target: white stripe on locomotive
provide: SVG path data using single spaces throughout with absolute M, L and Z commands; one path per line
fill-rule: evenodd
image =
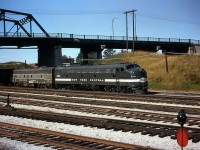
M 133 82 L 141 82 L 141 79 L 106 79 L 103 81 L 108 82 L 130 82 L 128 83 Z M 77 81 L 77 79 L 65 78 L 55 78 L 55 81 L 59 81 L 57 82 L 62 81 L 60 82 L 67 81 Z M 89 80 L 94 82 L 97 81 L 101 81 L 102 83 L 102 79 L 95 79 L 93 80 Z M 82 81 L 87 81 L 87 79 L 79 79 Z

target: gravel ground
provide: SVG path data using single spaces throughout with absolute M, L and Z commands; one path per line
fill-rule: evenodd
M 91 137 L 93 138 L 97 138 L 114 141 L 126 143 L 137 145 L 146 146 L 158 149 L 171 150 L 179 150 L 180 148 L 177 144 L 176 140 L 172 140 L 170 137 L 160 138 L 156 136 L 151 137 L 147 135 L 141 135 L 141 133 L 134 133 L 118 131 L 108 130 L 95 128 L 93 127 L 84 127 L 83 125 L 79 126 L 72 125 L 60 123 L 55 123 L 43 121 L 34 120 L 30 119 L 20 118 L 9 116 L 0 115 L 0 121 L 3 122 L 10 123 L 27 126 L 44 129 L 60 132 L 73 134 Z M 0 138 L 0 150 L 51 150 L 51 148 L 47 148 L 42 146 L 35 146 L 32 144 L 28 144 L 23 142 L 7 139 L 9 138 Z M 111 116 L 91 114 L 78 112 L 74 111 L 67 111 L 49 108 L 47 107 L 40 107 L 34 106 L 20 105 L 14 104 L 16 105 L 12 105 L 17 108 L 32 109 L 46 111 L 50 111 L 60 113 L 64 113 L 76 115 L 90 116 L 97 117 L 114 119 L 127 120 L 131 121 L 131 119 L 115 117 L 116 116 Z M 183 150 L 199 150 L 200 146 L 200 142 L 196 143 L 192 143 L 191 139 L 190 141 L 189 139 L 188 146 Z M 155 122 L 158 124 L 164 124 L 161 122 Z M 0 103 L 0 105 L 5 105 L 2 103 Z M 137 110 L 140 111 L 146 111 L 144 110 Z M 119 108 L 122 109 L 127 109 L 125 108 Z M 162 112 L 158 112 L 156 113 L 160 113 Z M 142 121 L 140 122 L 144 122 L 146 121 Z M 169 112 L 164 112 L 167 113 Z M 139 121 L 141 120 L 136 120 Z

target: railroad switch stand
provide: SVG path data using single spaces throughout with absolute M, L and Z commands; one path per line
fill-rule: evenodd
M 186 122 L 187 118 L 185 111 L 182 109 L 181 109 L 178 114 L 177 117 L 178 122 L 181 126 L 181 128 L 179 128 L 176 134 L 177 140 L 178 145 L 182 148 L 180 149 L 183 150 L 183 147 L 186 147 L 188 143 L 188 134 L 185 128 L 183 127 Z
M 186 110 L 181 109 L 178 114 L 177 118 L 178 122 L 181 126 L 182 128 L 183 126 L 186 122 L 187 118 L 185 111 Z

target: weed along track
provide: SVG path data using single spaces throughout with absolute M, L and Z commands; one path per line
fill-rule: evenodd
M 1 137 L 6 137 L 26 142 L 30 144 L 39 145 L 43 145 L 46 147 L 50 147 L 56 149 L 73 149 L 78 150 L 99 149 L 104 149 L 111 150 L 118 149 L 123 150 L 127 149 L 138 150 L 151 150 L 150 148 L 146 148 L 141 146 L 137 146 L 126 144 L 108 141 L 105 140 L 95 139 L 85 137 L 74 135 L 62 133 L 39 129 L 28 127 L 10 124 L 0 122 L 0 129 Z

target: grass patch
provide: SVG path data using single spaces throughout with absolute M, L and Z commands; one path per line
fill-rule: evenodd
M 101 64 L 114 63 L 125 62 L 136 63 L 138 64 L 147 71 L 149 83 L 149 88 L 151 89 L 164 90 L 174 90 L 195 91 L 200 91 L 200 55 L 168 55 L 168 72 L 166 72 L 165 60 L 165 56 L 162 54 L 158 54 L 150 52 L 137 51 L 133 53 L 131 52 L 128 53 L 126 52 L 120 54 L 114 55 L 106 59 L 99 62 L 97 62 Z
M 0 69 L 16 69 L 25 68 L 25 63 L 21 62 L 8 62 L 6 63 L 0 63 Z M 34 68 L 30 65 L 26 64 L 26 68 Z

